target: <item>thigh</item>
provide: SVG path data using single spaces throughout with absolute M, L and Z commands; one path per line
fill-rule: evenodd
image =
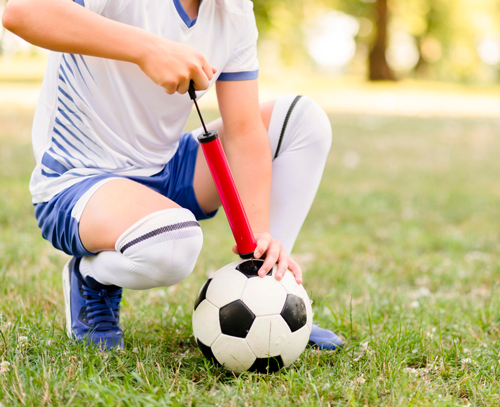
M 128 179 L 113 179 L 101 186 L 92 195 L 86 204 L 79 221 L 79 231 L 81 242 L 87 251 L 94 253 L 105 250 L 114 250 L 117 239 L 129 228 L 141 219 L 152 213 L 162 210 L 180 207 L 175 202 L 139 183 Z
M 193 185 L 197 200 L 202 210 L 206 213 L 210 213 L 218 209 L 221 204 L 217 191 L 201 148 L 199 148 L 198 151 L 194 176 Z M 275 101 L 275 100 L 260 104 L 261 116 L 266 129 L 268 130 Z M 220 118 L 206 125 L 208 130 L 217 130 L 222 142 L 224 142 L 224 127 L 221 119 Z

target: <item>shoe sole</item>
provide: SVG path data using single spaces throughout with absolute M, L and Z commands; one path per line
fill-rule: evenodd
M 62 277 L 64 296 L 65 302 L 66 324 L 66 333 L 69 338 L 75 338 L 71 327 L 71 300 L 70 302 L 71 285 L 70 281 L 71 276 L 69 266 L 71 259 L 66 263 L 63 269 L 62 273 Z

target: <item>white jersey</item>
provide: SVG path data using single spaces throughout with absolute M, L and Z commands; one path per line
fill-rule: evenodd
M 33 131 L 33 146 L 37 165 L 32 175 L 30 186 L 34 203 L 46 202 L 56 194 L 85 178 L 105 172 L 116 174 L 149 176 L 158 173 L 174 154 L 191 110 L 192 102 L 187 94 L 169 95 L 145 75 L 136 64 L 80 55 L 51 52 L 34 120 Z M 188 45 L 200 51 L 217 72 L 210 84 L 218 80 L 240 80 L 255 79 L 258 75 L 258 63 L 256 53 L 257 30 L 253 10 L 253 3 L 249 0 L 202 0 L 196 20 L 191 20 L 178 0 L 75 0 L 79 4 L 105 17 L 144 29 L 165 38 Z M 206 92 L 198 92 L 199 98 Z

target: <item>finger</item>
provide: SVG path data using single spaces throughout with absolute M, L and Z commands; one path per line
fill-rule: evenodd
M 239 252 L 236 243 L 234 246 L 233 244 L 232 250 L 234 254 L 239 254 Z
M 298 284 L 302 284 L 303 280 L 303 278 L 302 271 L 300 267 L 293 259 L 289 258 L 288 261 L 288 269 L 294 274 L 296 281 Z
M 277 271 L 275 277 L 278 281 L 282 279 L 286 272 L 289 266 L 288 260 L 288 256 L 284 250 L 281 250 L 281 252 L 279 256 L 278 263 Z
M 266 257 L 264 262 L 259 272 L 259 277 L 265 277 L 269 271 L 276 263 L 279 257 L 281 249 L 281 244 L 278 240 L 273 240 L 269 246 L 266 252 Z
M 217 69 L 214 67 L 212 67 L 212 70 L 213 74 L 217 73 Z
M 176 91 L 180 94 L 184 94 L 188 92 L 190 83 L 190 80 L 188 79 L 186 80 L 181 80 L 179 84 Z
M 204 70 L 198 70 L 192 73 L 192 79 L 194 82 L 195 86 L 194 86 L 196 90 L 207 90 L 210 84 L 209 79 L 209 77 Z M 214 75 L 210 73 L 210 78 Z
M 172 95 L 176 92 L 177 89 L 177 85 L 172 83 L 168 83 L 168 84 L 163 85 L 163 87 L 165 91 L 167 94 Z
M 209 81 L 213 79 L 212 78 L 216 71 L 206 60 L 204 60 L 202 65 L 202 69 L 206 76 Z
M 271 240 L 270 235 L 263 235 L 265 236 L 260 236 L 258 240 L 257 241 L 257 246 L 254 252 L 254 256 L 257 260 L 258 259 L 266 252 L 269 246 Z

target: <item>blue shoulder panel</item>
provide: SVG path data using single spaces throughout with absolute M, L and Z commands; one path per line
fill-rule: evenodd
M 216 80 L 221 81 L 235 81 L 248 80 L 257 79 L 258 77 L 258 70 L 253 71 L 233 72 L 221 73 L 218 79 Z

